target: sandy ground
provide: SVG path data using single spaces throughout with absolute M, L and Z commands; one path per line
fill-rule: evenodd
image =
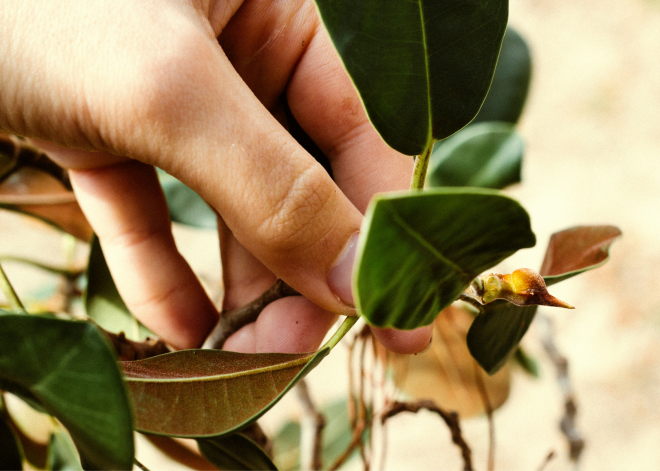
M 612 259 L 606 266 L 556 286 L 552 293 L 578 307 L 575 312 L 544 310 L 555 322 L 557 344 L 570 361 L 570 373 L 578 403 L 578 426 L 587 443 L 579 468 L 585 470 L 660 470 L 660 290 L 660 209 L 660 24 L 660 2 L 656 0 L 511 0 L 511 23 L 527 38 L 534 55 L 534 74 L 531 96 L 519 128 L 527 142 L 523 185 L 510 191 L 529 210 L 539 246 L 514 255 L 509 267 L 539 267 L 549 236 L 556 231 L 579 224 L 616 224 L 625 235 L 612 249 Z M 515 373 L 509 401 L 495 413 L 496 449 L 495 470 L 538 470 L 550 450 L 556 453 L 545 470 L 573 469 L 567 458 L 567 446 L 557 426 L 564 407 L 552 367 L 540 349 L 538 329 L 533 326 L 523 343 L 541 362 L 541 378 L 536 380 Z M 389 432 L 389 449 L 384 469 L 460 469 L 461 462 L 444 425 L 428 413 L 394 418 Z M 0 252 L 37 256 L 45 261 L 62 260 L 59 238 L 32 225 L 26 227 L 14 216 L 1 215 Z M 321 404 L 346 393 L 346 351 L 340 347 L 310 377 L 311 392 Z M 187 256 L 206 278 L 217 278 L 217 251 L 214 235 L 177 231 Z M 488 438 L 487 420 L 481 417 L 462 422 L 466 438 L 473 448 L 476 469 L 485 469 Z M 265 430 L 273 432 L 284 419 L 300 414 L 295 398 L 287 398 L 264 418 Z M 10 264 L 7 270 L 21 292 L 48 280 L 46 275 Z M 141 443 L 141 451 L 154 470 L 164 467 Z M 349 469 L 361 469 L 355 460 Z

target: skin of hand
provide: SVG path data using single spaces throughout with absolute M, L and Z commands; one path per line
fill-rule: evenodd
M 386 146 L 371 125 L 310 0 L 236 0 L 214 1 L 180 0 L 67 0 L 1 1 L 0 7 L 0 129 L 30 138 L 70 171 L 70 177 L 79 202 L 99 239 L 120 293 L 135 316 L 175 348 L 198 348 L 217 320 L 217 311 L 174 244 L 166 204 L 153 167 L 159 166 L 198 192 L 218 213 L 225 288 L 224 310 L 248 303 L 271 285 L 278 276 L 304 296 L 281 299 L 269 305 L 254 324 L 248 325 L 228 339 L 224 348 L 247 352 L 315 350 L 339 315 L 353 315 L 351 276 L 355 242 L 366 206 L 375 192 L 407 189 L 414 161 Z M 335 180 L 291 137 L 278 120 L 284 98 L 300 125 L 330 159 Z M 406 332 L 373 328 L 377 339 L 391 350 L 402 353 L 421 352 L 431 340 L 431 327 Z

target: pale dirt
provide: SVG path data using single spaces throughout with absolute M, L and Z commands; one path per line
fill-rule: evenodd
M 580 470 L 660 470 L 660 289 L 660 135 L 660 2 L 656 0 L 511 0 L 511 22 L 529 42 L 534 56 L 533 87 L 520 129 L 527 142 L 523 184 L 511 192 L 529 211 L 538 240 L 537 247 L 515 255 L 507 267 L 539 268 L 550 233 L 578 224 L 616 224 L 625 236 L 613 246 L 611 261 L 604 267 L 553 287 L 553 294 L 577 307 L 576 311 L 544 310 L 555 322 L 557 344 L 570 361 L 570 373 L 578 403 L 578 426 L 587 441 Z M 567 459 L 567 447 L 557 425 L 562 414 L 562 400 L 552 367 L 540 349 L 538 330 L 533 326 L 523 343 L 541 362 L 542 377 L 536 381 L 515 373 L 510 400 L 495 413 L 496 447 L 495 470 L 537 470 L 550 450 L 556 453 L 545 470 L 574 469 Z M 460 459 L 444 425 L 429 413 L 392 419 L 385 470 L 460 470 Z M 53 233 L 44 234 L 35 227 L 25 229 L 17 218 L 3 215 L 0 230 L 0 253 L 18 252 L 48 261 L 61 260 L 60 241 Z M 312 395 L 321 403 L 346 393 L 346 350 L 340 346 L 310 377 Z M 217 278 L 217 250 L 212 236 L 178 232 L 188 257 L 208 278 Z M 477 469 L 485 469 L 488 435 L 486 420 L 482 417 L 463 421 L 466 440 L 471 444 Z M 289 396 L 266 417 L 264 427 L 272 433 L 285 418 L 300 415 L 295 398 Z M 47 282 L 47 276 L 9 264 L 8 274 L 16 279 L 19 291 Z M 141 443 L 140 458 L 154 469 L 179 469 L 171 464 L 166 467 Z M 349 469 L 360 469 L 358 460 Z

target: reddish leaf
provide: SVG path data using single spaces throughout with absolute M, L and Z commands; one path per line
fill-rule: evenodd
M 545 258 L 540 271 L 548 286 L 586 271 L 597 267 L 605 263 L 609 256 L 609 249 L 613 242 L 623 234 L 616 226 L 578 226 L 553 234 L 548 245 Z
M 201 437 L 229 433 L 239 429 L 255 420 L 269 409 L 300 379 L 319 363 L 329 352 L 331 348 L 325 347 L 315 353 L 295 354 L 245 354 L 216 350 L 186 350 L 162 355 L 144 360 L 131 362 L 121 362 L 132 398 L 137 429 L 144 432 L 165 435 L 188 437 Z
M 28 168 L 24 168 L 16 172 L 0 184 L 0 208 L 16 211 L 36 217 L 82 240 L 89 241 L 93 233 L 72 192 L 65 189 L 55 178 L 40 171 Z

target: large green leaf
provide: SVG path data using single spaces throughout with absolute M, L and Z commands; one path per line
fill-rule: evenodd
M 187 350 L 165 354 L 144 360 L 121 363 L 133 403 L 136 419 L 136 428 L 141 431 L 154 434 L 187 437 L 202 437 L 232 433 L 253 422 L 269 409 L 292 387 L 319 363 L 329 352 L 331 348 L 325 347 L 315 353 L 295 354 L 246 354 L 217 350 Z
M 472 123 L 487 121 L 502 121 L 515 124 L 519 119 L 526 101 L 530 85 L 532 64 L 530 51 L 525 41 L 514 29 L 509 26 L 504 36 L 499 58 L 490 89 L 481 109 Z
M 159 169 L 158 177 L 166 198 L 169 210 L 170 219 L 174 222 L 194 227 L 208 229 L 215 229 L 217 226 L 217 221 L 216 214 L 204 200 L 193 190 L 174 177 Z
M 131 411 L 127 393 L 113 353 L 107 340 L 97 327 L 87 322 L 63 320 L 47 316 L 27 315 L 0 315 L 0 380 L 5 388 L 27 391 L 35 397 L 49 413 L 57 417 L 70 432 L 80 451 L 90 465 L 97 469 L 132 469 L 134 452 Z
M 428 180 L 430 186 L 438 187 L 447 186 L 465 186 L 501 189 L 512 184 L 520 182 L 522 157 L 524 153 L 524 143 L 522 138 L 516 131 L 513 125 L 502 122 L 485 122 L 469 126 L 435 146 L 430 162 Z
M 357 249 L 354 280 L 354 291 L 358 310 L 371 325 L 410 329 L 430 324 L 442 309 L 454 301 L 478 274 L 506 258 L 519 249 L 533 246 L 536 242 L 527 213 L 517 202 L 494 191 L 482 189 L 438 189 L 417 193 L 393 193 L 378 195 L 369 206 L 361 230 L 362 234 Z
M 9 470 L 13 471 L 22 469 L 22 452 L 19 439 L 14 433 L 7 420 L 8 418 L 4 416 L 2 409 L 0 407 L 0 470 Z
M 277 468 L 270 458 L 258 445 L 248 438 L 236 432 L 235 434 L 206 438 L 197 439 L 199 449 L 206 458 L 219 469 L 238 470 L 276 470 Z
M 489 374 L 493 374 L 501 368 L 515 350 L 535 316 L 538 306 L 519 307 L 506 301 L 496 301 L 484 306 L 482 311 L 475 319 L 468 332 L 467 345 L 472 355 Z M 607 261 L 611 244 L 621 236 L 621 231 L 613 226 L 579 226 L 556 233 L 551 238 L 540 273 L 548 286 L 586 271 L 599 267 Z
M 383 138 L 394 149 L 409 155 L 420 154 L 435 139 L 444 139 L 469 123 L 478 112 L 486 96 L 493 76 L 508 18 L 508 0 L 423 0 L 411 1 L 389 0 L 315 0 L 322 20 L 343 62 L 361 97 L 370 120 Z
M 97 237 L 94 237 L 91 243 L 87 273 L 88 282 L 84 297 L 85 306 L 87 315 L 107 331 L 116 333 L 124 332 L 128 339 L 138 340 L 155 336 L 131 314 L 121 297 L 112 278 Z

